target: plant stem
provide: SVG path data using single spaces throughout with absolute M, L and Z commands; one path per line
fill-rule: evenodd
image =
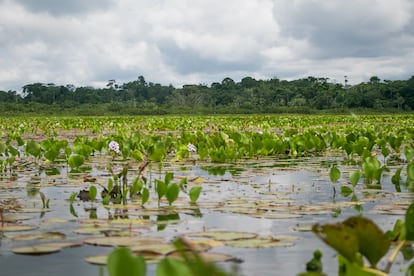
M 384 271 L 384 272 L 389 273 L 391 269 L 391 267 L 395 260 L 402 247 L 405 245 L 406 241 L 404 240 L 402 241 L 400 241 L 400 242 L 395 249 L 392 254 L 389 258 L 387 265 Z

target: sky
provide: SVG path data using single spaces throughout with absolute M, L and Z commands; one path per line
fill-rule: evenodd
M 220 82 L 228 76 L 237 82 L 247 76 L 264 80 L 274 78 L 290 80 L 311 76 L 329 78 L 331 82 L 343 83 L 346 75 L 350 84 L 369 81 L 370 76 L 377 76 L 382 80 L 407 79 L 414 75 L 414 0 L 239 0 L 137 0 L 0 0 L 0 90 L 19 92 L 24 85 L 37 82 L 64 85 L 103 87 L 113 78 L 119 84 L 136 80 L 141 75 L 149 82 L 180 87 L 185 84 L 202 84 L 209 85 L 213 82 Z

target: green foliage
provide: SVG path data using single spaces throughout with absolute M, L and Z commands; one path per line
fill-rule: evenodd
M 111 252 L 108 258 L 107 263 L 107 267 L 109 276 L 146 276 L 146 262 L 142 256 L 134 256 L 130 249 L 126 247 L 120 247 Z
M 77 155 L 71 155 L 68 160 L 68 162 L 69 166 L 73 169 L 79 168 L 82 164 L 83 165 L 85 160 L 83 156 Z
M 341 175 L 341 174 L 340 170 L 336 167 L 332 167 L 330 170 L 329 177 L 330 175 L 330 179 L 332 183 L 336 183 L 340 177 Z
M 179 239 L 173 242 L 178 254 L 179 252 L 180 259 L 167 257 L 163 258 L 157 265 L 156 270 L 156 276 L 226 276 L 231 276 L 232 274 L 226 272 L 214 264 L 204 260 L 197 252 L 192 250 L 183 240 Z M 107 265 L 109 276 L 146 276 L 146 264 L 145 259 L 141 256 L 135 256 L 128 247 L 120 247 L 112 251 L 108 258 Z
M 89 189 L 89 198 L 92 202 L 95 201 L 97 194 L 97 188 L 94 186 L 90 186 Z
M 189 265 L 184 262 L 184 261 L 171 258 L 165 258 L 161 260 L 157 266 L 156 271 L 156 276 L 178 276 L 193 275 L 189 266 Z
M 175 183 L 171 183 L 167 186 L 166 193 L 166 197 L 168 201 L 169 205 L 173 205 L 172 204 L 178 197 L 180 189 L 178 185 Z
M 202 187 L 200 186 L 194 186 L 193 188 L 192 186 L 189 192 L 189 196 L 192 203 L 196 203 L 196 202 L 198 199 L 201 193 L 202 189 Z
M 414 202 L 413 204 L 412 202 L 406 211 L 405 218 L 405 236 L 406 240 L 413 241 L 414 241 Z
M 317 224 L 313 226 L 312 231 L 327 244 L 333 248 L 351 263 L 357 263 L 359 259 L 358 253 L 368 259 L 372 267 L 375 267 L 379 260 L 387 253 L 391 243 L 387 237 L 376 224 L 367 218 L 361 217 L 351 217 L 340 223 L 321 225 Z
M 350 181 L 353 187 L 355 187 L 358 183 L 362 175 L 361 171 L 359 170 L 355 171 L 353 171 L 350 175 Z

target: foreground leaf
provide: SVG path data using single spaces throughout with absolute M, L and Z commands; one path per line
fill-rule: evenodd
M 144 258 L 141 256 L 134 256 L 129 248 L 125 247 L 120 248 L 116 249 L 108 256 L 107 263 L 108 272 L 110 276 L 146 276 L 146 264 Z

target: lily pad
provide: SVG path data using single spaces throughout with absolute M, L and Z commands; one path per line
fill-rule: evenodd
M 33 255 L 41 255 L 54 253 L 58 252 L 64 248 L 81 246 L 81 244 L 77 243 L 64 242 L 60 243 L 47 243 L 30 246 L 19 247 L 15 248 L 12 249 L 12 252 L 16 254 Z
M 86 244 L 99 246 L 120 247 L 133 247 L 134 245 L 147 244 L 153 244 L 160 243 L 164 242 L 164 239 L 159 237 L 135 236 L 122 236 L 120 237 L 105 237 L 89 238 L 84 240 L 85 245 Z
M 3 215 L 3 222 L 14 222 L 24 220 L 28 220 L 34 218 L 31 216 L 25 215 L 13 214 Z
M 59 239 L 65 239 L 66 235 L 64 233 L 58 232 L 45 232 L 43 233 L 39 233 L 27 234 L 15 236 L 14 235 L 11 239 L 15 241 L 24 241 L 42 239 L 54 240 Z
M 15 224 L 14 224 L 7 224 L 3 225 L 0 225 L 0 232 L 10 232 L 27 231 L 34 230 L 38 228 L 38 226 L 34 225 Z
M 236 259 L 235 257 L 228 254 L 212 252 L 202 252 L 198 255 L 206 262 L 219 262 L 236 261 Z M 173 258 L 182 259 L 181 255 L 179 252 L 175 252 L 173 253 L 168 255 L 168 257 Z
M 54 253 L 58 252 L 62 249 L 61 247 L 44 245 L 36 245 L 32 246 L 20 247 L 12 249 L 12 252 L 16 254 L 33 255 L 42 255 Z
M 257 234 L 254 233 L 244 232 L 221 231 L 207 231 L 203 232 L 199 232 L 189 233 L 184 236 L 196 238 L 197 237 L 209 238 L 220 241 L 240 240 L 241 239 L 251 239 L 257 237 Z
M 103 266 L 107 264 L 108 255 L 99 255 L 95 256 L 89 256 L 84 258 L 85 261 L 91 264 L 97 265 L 101 265 Z
M 250 239 L 234 240 L 225 242 L 226 245 L 234 247 L 255 248 L 265 248 L 283 246 L 293 246 L 293 241 L 297 239 L 296 238 L 292 236 L 258 236 L 258 237 Z

